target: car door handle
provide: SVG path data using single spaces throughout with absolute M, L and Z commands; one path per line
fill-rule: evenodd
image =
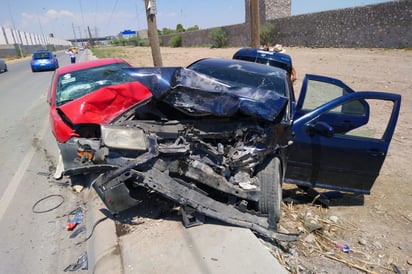
M 386 154 L 383 152 L 378 150 L 372 149 L 370 150 L 368 150 L 368 154 L 372 156 L 373 157 L 383 156 Z

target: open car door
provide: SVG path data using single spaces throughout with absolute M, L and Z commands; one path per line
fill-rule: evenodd
M 332 78 L 310 75 L 306 75 L 296 107 L 293 128 L 294 134 L 293 145 L 289 147 L 288 165 L 286 169 L 285 182 L 307 187 L 317 187 L 359 193 L 369 194 L 375 180 L 379 174 L 382 165 L 387 154 L 388 148 L 395 129 L 400 108 L 401 96 L 397 94 L 378 92 L 355 92 L 342 82 Z

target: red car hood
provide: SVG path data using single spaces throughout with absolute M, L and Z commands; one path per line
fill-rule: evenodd
M 138 82 L 130 82 L 106 87 L 102 88 L 73 101 L 65 104 L 59 108 L 69 119 L 74 124 L 107 124 L 126 110 L 137 103 L 151 97 L 152 93 L 145 86 Z

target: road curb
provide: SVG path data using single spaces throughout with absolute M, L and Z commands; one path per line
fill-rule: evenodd
M 100 209 L 104 209 L 105 207 L 103 203 L 94 190 L 91 188 L 85 188 L 83 192 L 83 200 L 87 202 L 87 208 L 86 225 L 89 237 L 87 245 L 89 269 L 89 273 L 104 274 L 119 274 L 124 273 L 122 265 L 122 261 L 120 248 L 118 240 L 114 221 L 108 218 L 102 219 L 106 217 Z M 78 61 L 85 61 L 97 59 L 89 49 L 85 49 Z
M 89 238 L 87 242 L 88 259 L 89 267 L 89 273 L 104 274 L 110 273 L 117 274 L 124 273 L 122 265 L 122 261 L 120 248 L 118 240 L 114 221 L 104 215 L 101 209 L 105 208 L 102 202 L 93 189 L 89 188 L 83 191 L 83 200 L 87 202 L 86 221 L 86 225 Z

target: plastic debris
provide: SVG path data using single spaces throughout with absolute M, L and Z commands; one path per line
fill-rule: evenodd
M 67 227 L 66 225 L 66 227 L 68 231 L 72 231 L 75 227 L 83 221 L 83 215 L 81 207 L 79 207 L 71 212 L 68 217 Z
M 338 248 L 345 253 L 349 253 L 350 251 L 350 249 L 348 245 L 344 244 L 336 243 L 336 247 Z
M 86 226 L 82 225 L 84 226 L 81 226 L 74 230 L 72 234 L 68 237 L 70 238 L 74 238 L 76 237 L 81 233 L 86 231 Z
M 88 261 L 87 252 L 83 252 L 78 258 L 76 263 L 72 264 L 71 264 L 64 269 L 64 272 L 71 271 L 76 271 L 80 269 L 83 270 L 88 270 Z

